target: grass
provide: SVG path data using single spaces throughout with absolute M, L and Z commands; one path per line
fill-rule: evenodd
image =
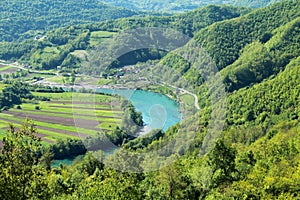
M 116 123 L 102 123 L 96 127 L 98 127 L 98 128 L 106 130 L 114 130 L 116 127 L 117 126 Z
M 10 110 L 16 113 L 23 113 L 37 115 L 49 116 L 67 118 L 71 118 L 75 117 L 80 119 L 93 120 L 95 119 L 95 113 L 98 118 L 105 117 L 114 117 L 114 113 L 113 115 L 112 111 L 101 111 L 103 110 L 97 111 L 99 110 L 94 111 L 92 110 L 89 114 L 88 116 L 80 116 L 83 115 L 87 115 L 86 112 L 90 110 L 78 109 L 74 109 L 74 112 L 65 113 L 61 108 L 53 110 L 49 108 L 46 109 L 42 107 L 40 111 L 36 111 L 33 107 L 33 109 L 24 109 L 20 110 L 16 109 L 12 109 Z M 51 111 L 55 111 L 58 113 L 51 113 Z M 105 119 L 105 121 L 110 121 L 110 119 Z
M 51 82 L 59 84 L 64 84 L 65 77 L 61 76 L 51 76 L 53 77 L 49 77 L 44 80 L 50 82 Z
M 74 55 L 79 58 L 84 59 L 85 59 L 88 54 L 86 50 L 76 50 L 70 54 Z
M 0 72 L 6 71 L 7 70 L 12 68 L 14 67 L 8 66 L 2 66 L 4 67 L 0 67 Z
M 46 47 L 46 49 L 45 47 L 40 55 L 40 58 L 43 60 L 45 60 L 49 57 L 56 55 L 59 55 L 59 50 L 55 47 Z
M 62 125 L 49 122 L 45 122 L 37 121 L 36 120 L 34 121 L 35 125 L 47 128 L 57 129 L 59 131 L 68 131 L 76 133 L 78 132 L 81 134 L 92 135 L 96 135 L 100 130 L 99 131 L 90 129 L 83 128 L 71 126 Z M 2 113 L 1 112 L 0 117 L 4 118 L 5 116 L 5 120 L 1 119 L 1 121 L 0 122 L 9 124 L 8 121 L 10 120 L 20 123 L 23 123 L 25 119 L 23 118 L 17 117 L 15 116 Z M 50 137 L 54 132 L 40 129 L 42 130 L 39 130 L 40 133 L 44 134 L 44 133 L 48 135 L 50 133 Z M 58 134 L 63 136 L 62 138 L 70 137 L 68 136 L 70 135 L 62 134 L 57 132 L 55 135 L 57 135 Z M 6 119 L 7 121 L 5 121 Z
M 39 128 L 38 133 L 45 135 L 47 136 L 44 138 L 53 138 L 52 140 L 54 141 L 60 138 L 62 139 L 65 138 L 77 138 L 74 136 L 72 136 L 61 133 L 40 129 Z M 24 119 L 20 118 L 8 117 L 7 120 L 11 119 L 17 122 L 19 122 L 19 124 L 15 123 L 13 123 L 15 127 L 20 127 L 21 125 L 24 121 Z M 1 119 L 0 122 L 3 123 L 7 123 L 7 127 L 6 125 L 7 128 L 9 123 L 6 121 Z M 40 126 L 41 124 L 40 122 L 34 121 L 35 125 Z M 47 126 L 42 126 L 45 127 L 49 127 Z M 5 133 L 4 134 L 5 136 Z
M 102 78 L 98 81 L 98 85 L 104 85 L 112 81 L 110 79 L 106 79 Z
M 103 102 L 107 103 L 111 102 L 113 97 L 105 95 L 97 94 L 96 95 L 88 93 L 74 93 L 70 92 L 60 93 L 41 93 L 33 92 L 34 95 L 38 96 L 45 97 L 49 98 L 54 101 L 70 101 L 70 103 L 74 100 L 84 102 Z
M 43 50 L 44 53 L 58 54 L 61 52 L 56 48 L 58 47 L 45 47 Z
M 50 78 L 55 77 L 55 75 L 53 75 L 42 73 L 38 73 L 34 72 L 36 73 L 30 73 L 25 77 L 31 78 L 35 77 L 39 77 Z
M 90 40 L 90 44 L 91 46 L 95 46 L 101 43 L 104 39 L 112 37 L 115 33 L 114 32 L 100 31 L 94 31 L 96 32 L 91 32 Z
M 189 106 L 194 106 L 194 104 L 195 100 L 193 96 L 188 94 L 184 94 L 179 97 L 181 101 L 185 104 Z
M 0 87 L 0 93 L 7 85 L 6 84 L 2 84 L 1 82 Z
M 4 136 L 6 135 L 5 130 L 1 129 L 0 130 L 0 140 L 2 141 Z

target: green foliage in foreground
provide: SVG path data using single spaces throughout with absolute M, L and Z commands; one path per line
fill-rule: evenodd
M 89 153 L 81 160 L 75 160 L 72 166 L 64 166 L 49 168 L 50 154 L 45 152 L 40 158 L 41 146 L 39 140 L 33 136 L 35 130 L 28 122 L 18 131 L 11 128 L 4 142 L 4 147 L 0 156 L 0 171 L 1 189 L 0 198 L 5 199 L 13 197 L 17 199 L 147 199 L 209 199 L 248 198 L 257 199 L 261 198 L 268 199 L 280 198 L 291 199 L 295 198 L 299 189 L 300 176 L 299 165 L 300 151 L 299 122 L 293 121 L 288 123 L 279 123 L 265 136 L 248 146 L 231 145 L 223 139 L 219 139 L 213 150 L 206 157 L 201 157 L 197 154 L 185 155 L 172 164 L 157 171 L 139 174 L 120 172 L 107 167 L 100 162 L 105 156 L 100 152 Z M 120 163 L 126 162 L 127 157 L 121 157 Z
M 0 186 L 0 199 L 30 199 L 34 198 L 36 199 L 45 198 L 48 196 L 47 189 L 47 181 L 46 179 L 47 171 L 50 167 L 50 159 L 46 152 L 43 157 L 41 157 L 42 147 L 40 140 L 35 136 L 36 130 L 34 126 L 27 120 L 22 127 L 17 130 L 14 126 L 10 126 L 7 132 L 7 136 L 5 136 L 3 140 L 4 146 L 0 155 L 0 177 L 1 181 Z

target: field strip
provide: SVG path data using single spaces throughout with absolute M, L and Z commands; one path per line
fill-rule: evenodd
M 108 110 L 96 109 L 98 110 L 90 109 L 81 109 L 69 107 L 65 108 L 63 108 L 59 106 L 52 107 L 49 105 L 40 105 L 40 110 L 45 111 L 55 111 L 67 113 L 74 113 L 78 114 L 90 112 L 90 110 L 94 110 L 95 112 L 101 116 L 113 116 L 113 112 L 115 114 L 121 114 L 124 112 L 121 110 L 117 110 L 119 109 L 113 110 Z M 34 107 L 37 105 L 33 104 L 23 104 L 21 109 L 34 110 L 36 109 Z
M 83 102 L 88 102 L 105 103 L 109 103 L 113 100 L 117 101 L 117 98 L 105 95 L 97 94 L 96 95 L 87 93 L 77 93 L 75 97 L 72 92 L 56 93 L 49 93 L 37 92 L 33 92 L 33 95 L 45 97 L 47 97 L 51 99 L 51 101 L 65 102 L 68 103 L 72 102 L 74 99 L 75 98 L 80 99 L 85 101 Z
M 95 116 L 98 118 L 118 118 L 120 117 L 108 116 L 101 115 L 89 114 L 85 114 L 74 112 L 70 111 L 72 112 L 60 112 L 52 111 L 46 110 L 48 111 L 42 110 L 37 110 L 23 109 L 21 109 L 27 111 L 25 112 L 30 112 L 37 113 L 35 112 L 42 113 L 50 113 L 55 114 L 72 115 L 72 116 L 75 115 L 76 117 L 79 116 L 93 117 L 93 120 Z M 14 109 L 12 110 L 15 112 L 20 112 L 20 110 Z
M 7 70 L 13 67 L 5 65 L 0 65 L 0 72 Z
M 32 114 L 20 113 L 16 113 L 18 112 L 13 113 L 9 111 L 7 111 L 2 113 L 14 114 L 14 117 L 21 118 L 26 119 L 24 118 L 29 118 L 35 121 L 49 122 L 54 124 L 58 124 L 70 126 L 75 126 L 74 118 L 65 118 L 54 116 L 49 116 Z M 80 119 L 75 119 L 78 121 L 80 120 L 80 123 L 85 126 L 83 128 L 93 129 L 94 130 L 99 130 L 96 128 L 95 127 L 100 123 L 96 120 L 90 120 Z
M 60 130 L 66 130 L 72 132 L 78 132 L 87 135 L 97 135 L 98 132 L 104 131 L 106 130 L 100 129 L 102 130 L 96 129 L 98 130 L 86 129 L 81 127 L 69 126 L 58 124 L 57 124 L 50 122 L 34 121 L 34 124 L 38 125 L 38 126 L 54 128 Z M 6 119 L 13 120 L 17 121 L 21 123 L 25 122 L 24 121 L 24 118 L 17 118 L 11 115 L 2 113 L 0 116 L 6 115 L 4 116 L 7 117 L 3 119 L 5 119 L 4 121 L 8 120 Z M 115 120 L 114 123 L 116 124 Z
M 12 117 L 16 117 L 20 116 L 20 117 L 24 118 L 28 117 L 38 121 L 42 121 L 43 120 L 39 120 L 39 116 L 46 118 L 46 122 L 44 119 L 45 122 L 53 123 L 53 120 L 57 120 L 58 119 L 59 124 L 65 125 L 74 126 L 74 120 L 78 121 L 79 120 L 85 120 L 87 123 L 96 121 L 98 123 L 104 123 L 111 122 L 109 123 L 117 122 L 121 122 L 122 120 L 122 115 L 121 115 L 117 113 L 105 113 L 105 115 L 108 114 L 111 116 L 104 116 L 104 113 L 100 112 L 101 114 L 92 115 L 93 117 L 84 117 L 76 116 L 81 114 L 83 112 L 77 113 L 78 112 L 66 114 L 59 113 L 61 114 L 53 114 L 49 113 L 46 111 L 39 113 L 41 111 L 35 111 L 31 110 L 31 111 L 22 112 L 22 110 L 14 109 L 11 111 L 4 111 L 3 114 L 7 114 L 11 116 Z M 91 127 L 87 128 L 91 130 Z M 61 122 L 66 122 L 62 124 Z M 82 123 L 85 121 L 81 121 Z M 66 123 L 69 122 L 69 124 Z
M 23 109 L 21 110 L 15 109 L 10 110 L 12 111 L 6 112 L 10 114 L 19 113 L 23 113 L 33 115 L 37 115 L 50 116 L 66 118 L 70 118 L 74 119 L 74 117 L 77 118 L 88 120 L 95 120 L 95 117 L 100 121 L 104 122 L 106 119 L 121 119 L 121 117 L 116 115 L 117 116 L 108 116 L 91 114 L 73 113 L 68 113 L 51 111 L 35 110 L 27 110 Z M 111 120 L 107 120 L 109 121 Z
M 38 129 L 38 133 L 39 134 L 35 135 L 41 138 L 44 138 L 54 134 L 58 136 L 59 138 L 62 135 L 66 135 L 70 136 L 74 138 L 79 137 L 84 138 L 90 136 L 87 134 L 80 134 L 76 132 L 72 132 L 65 130 L 61 130 L 53 128 L 37 125 L 36 124 L 37 131 Z M 16 127 L 19 127 L 24 123 L 17 120 L 7 119 L 0 118 L 0 120 L 4 120 L 8 123 L 12 123 L 16 125 Z
M 52 132 L 47 130 L 44 130 L 44 127 L 36 126 L 38 129 L 38 133 L 35 135 L 40 138 L 41 138 L 42 141 L 46 143 L 45 144 L 49 143 L 53 144 L 55 143 L 57 139 L 62 138 L 79 138 L 77 137 L 71 136 L 67 136 L 64 134 L 60 134 L 56 132 Z M 20 122 L 12 120 L 2 119 L 0 117 L 0 120 L 6 120 L 7 123 L 12 123 L 18 128 L 19 126 L 20 128 L 23 123 L 24 122 Z M 1 139 L 0 141 L 1 143 Z M 2 140 L 2 137 L 1 138 Z
M 51 103 L 60 104 L 73 104 L 86 105 L 90 105 L 88 104 L 93 105 L 104 105 L 109 106 L 112 104 L 109 102 L 86 102 L 74 101 L 74 103 L 71 99 L 71 101 L 50 101 Z
M 111 111 L 111 108 L 100 108 L 94 107 L 96 108 L 92 107 L 83 107 L 75 106 L 77 107 L 69 106 L 59 106 L 51 105 L 48 107 L 55 108 L 63 108 L 72 109 L 76 108 L 74 109 L 90 110 L 100 110 L 107 111 Z
M 45 122 L 37 120 L 35 120 L 34 123 L 39 126 L 46 127 L 54 128 L 56 129 L 63 130 L 67 130 L 71 132 L 75 132 L 80 131 L 78 132 L 83 133 L 89 135 L 94 135 L 98 134 L 96 133 L 102 130 L 98 129 L 88 129 L 81 127 L 69 126 L 63 124 L 63 125 L 51 122 Z M 11 116 L 7 115 L 4 119 L 2 116 L 2 118 L 4 121 L 11 120 L 17 121 L 23 123 L 25 118 L 24 117 L 18 118 L 14 117 L 16 116 Z M 27 118 L 31 119 L 30 117 Z
M 88 104 L 84 105 L 84 109 L 85 108 L 96 108 L 106 110 L 110 109 L 108 110 L 111 110 L 112 108 L 113 107 L 106 105 L 99 105 Z M 66 106 L 71 107 L 76 109 L 81 108 L 83 107 L 83 105 L 81 104 L 54 104 L 54 103 L 50 105 L 55 106 Z M 114 109 L 118 109 L 121 110 L 120 108 L 114 108 Z
M 41 105 L 45 105 L 50 106 L 50 105 L 55 106 L 61 106 L 76 107 L 74 108 L 78 107 L 82 107 L 87 108 L 85 107 L 92 108 L 97 108 L 110 109 L 113 107 L 110 105 L 94 104 L 72 104 L 72 102 L 66 103 L 59 103 L 53 102 L 49 102 L 45 104 L 42 103 Z M 121 110 L 120 107 L 119 109 Z

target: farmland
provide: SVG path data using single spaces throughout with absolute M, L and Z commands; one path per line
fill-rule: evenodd
M 17 71 L 18 69 L 11 66 L 4 65 L 0 64 L 0 74 L 7 74 L 12 73 Z
M 79 98 L 84 100 L 80 101 L 76 101 L 72 102 L 72 93 L 68 92 L 62 93 L 42 93 L 34 92 L 35 96 L 50 98 L 52 101 L 35 101 L 24 103 L 20 106 L 16 106 L 6 111 L 2 111 L 0 114 L 0 140 L 4 135 L 4 131 L 9 125 L 9 123 L 13 123 L 18 127 L 23 123 L 26 118 L 33 120 L 38 129 L 38 135 L 45 144 L 54 143 L 59 139 L 72 138 L 85 138 L 89 136 L 94 136 L 100 132 L 108 132 L 114 129 L 121 120 L 122 111 L 120 107 L 114 107 L 112 112 L 111 101 L 118 101 L 117 97 L 113 97 L 99 94 L 94 95 L 92 94 L 78 94 Z M 80 126 L 75 125 L 76 120 L 80 120 Z

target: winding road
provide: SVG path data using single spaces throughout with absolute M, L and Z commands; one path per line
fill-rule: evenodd
M 196 108 L 196 109 L 200 110 L 200 108 L 198 104 L 198 98 L 196 94 L 189 92 L 189 91 L 182 88 L 177 87 L 166 83 L 167 82 L 161 82 L 162 84 L 172 88 L 177 89 L 181 91 L 185 94 L 188 94 L 194 97 L 194 104 Z

